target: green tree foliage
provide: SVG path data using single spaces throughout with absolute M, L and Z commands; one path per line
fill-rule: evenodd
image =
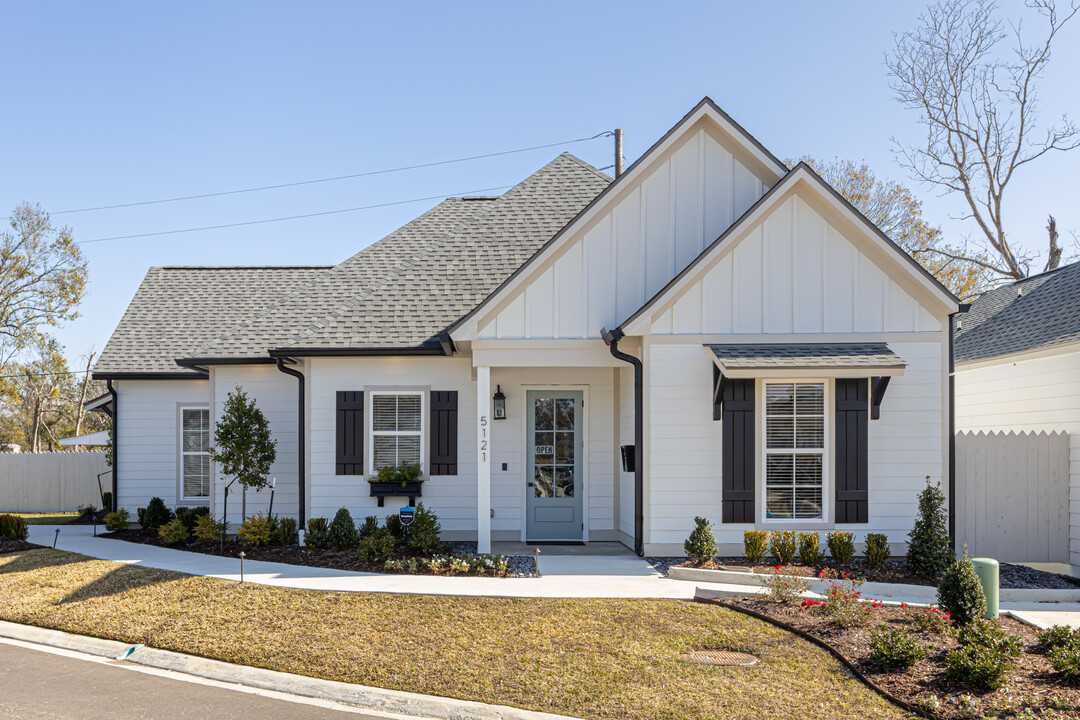
M 419 503 L 416 509 L 413 521 L 407 529 L 406 540 L 407 547 L 412 553 L 423 556 L 434 556 L 442 553 L 444 548 L 440 539 L 441 525 L 435 512 L 425 507 L 423 503 Z
M 950 616 L 953 621 L 960 625 L 966 625 L 983 616 L 986 611 L 986 600 L 983 588 L 972 563 L 965 552 L 964 557 L 952 563 L 944 572 L 939 583 L 937 596 L 939 604 Z
M 243 389 L 238 385 L 227 395 L 222 415 L 215 427 L 214 445 L 210 451 L 211 457 L 225 477 L 234 478 L 244 489 L 242 515 L 246 516 L 246 489 L 251 488 L 257 491 L 268 486 L 267 476 L 276 458 L 276 442 L 272 436 L 267 418 Z
M 712 560 L 716 555 L 718 551 L 711 525 L 706 518 L 694 517 L 695 528 L 684 543 L 684 550 L 690 558 L 700 565 Z
M 956 558 L 951 546 L 945 510 L 945 498 L 939 483 L 933 484 L 927 476 L 925 489 L 919 494 L 919 515 L 908 537 L 907 563 L 910 569 L 918 573 L 932 577 L 940 576 Z

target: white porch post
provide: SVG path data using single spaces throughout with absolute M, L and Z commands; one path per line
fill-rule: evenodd
M 477 525 L 478 535 L 477 552 L 483 554 L 491 553 L 491 523 L 490 519 L 491 497 L 491 469 L 490 397 L 490 366 L 481 366 L 476 368 L 477 380 L 477 446 L 478 520 Z

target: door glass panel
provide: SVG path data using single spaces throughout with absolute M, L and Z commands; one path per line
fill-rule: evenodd
M 555 401 L 556 413 L 556 430 L 573 430 L 575 427 L 575 403 L 574 399 L 559 398 Z
M 550 466 L 541 466 L 537 465 L 534 472 L 534 496 L 537 498 L 549 498 L 554 496 L 553 468 Z
M 573 432 L 556 432 L 555 458 L 555 463 L 562 465 L 572 465 L 574 462 L 574 442 L 575 436 Z
M 554 476 L 555 484 L 555 497 L 566 497 L 570 498 L 574 497 L 574 485 L 573 466 L 567 467 L 556 467 Z
M 553 403 L 552 399 L 546 398 L 535 400 L 535 431 L 550 431 L 554 429 L 553 410 Z

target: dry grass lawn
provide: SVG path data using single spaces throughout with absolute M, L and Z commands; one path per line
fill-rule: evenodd
M 78 518 L 80 514 L 73 512 L 58 512 L 56 513 L 5 513 L 22 517 L 29 525 L 57 525 L 66 524 Z
M 233 662 L 336 680 L 599 719 L 768 718 L 901 718 L 904 714 L 864 687 L 827 653 L 772 626 L 716 606 L 664 600 L 488 599 L 317 592 L 236 583 L 90 559 L 80 555 L 45 549 L 0 555 L 0 619 L 137 643 Z M 682 654 L 696 648 L 728 648 L 753 653 L 764 661 L 751 668 L 704 667 L 684 661 Z

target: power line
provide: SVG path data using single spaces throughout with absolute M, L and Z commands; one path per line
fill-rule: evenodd
M 514 154 L 584 142 L 612 135 L 612 131 L 604 131 L 593 136 L 515 149 L 446 160 L 337 176 L 248 188 L 152 200 L 116 204 L 51 212 L 50 215 L 61 215 L 151 205 L 217 197 L 338 181 L 432 167 Z
M 331 215 L 387 207 L 438 199 L 454 196 L 470 195 L 508 189 L 514 185 L 507 185 L 455 193 L 447 193 L 405 200 L 347 208 L 297 215 L 224 224 L 119 236 L 113 236 L 79 241 L 75 244 L 83 244 L 107 241 L 159 236 L 245 226 Z

